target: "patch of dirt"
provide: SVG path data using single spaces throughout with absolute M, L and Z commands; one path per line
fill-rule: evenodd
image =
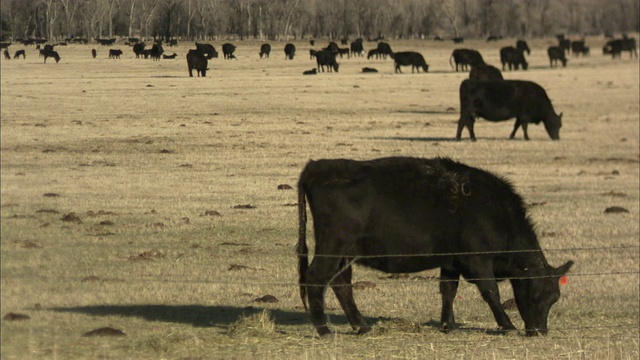
M 71 212 L 66 214 L 60 219 L 64 222 L 74 222 L 79 224 L 83 222 L 82 221 L 79 216 L 78 216 L 73 212 Z
M 149 250 L 136 255 L 130 255 L 128 259 L 133 261 L 142 260 L 148 260 L 161 259 L 166 257 L 166 254 L 158 250 Z
M 256 207 L 256 206 L 249 204 L 245 204 L 241 205 L 236 205 L 232 207 L 235 209 L 255 209 Z
M 6 321 L 14 321 L 29 320 L 30 318 L 31 317 L 25 314 L 14 313 L 10 312 L 10 313 L 5 314 L 2 319 Z
M 360 290 L 373 289 L 377 286 L 374 282 L 368 281 L 360 281 L 353 283 L 353 285 L 352 285 L 355 290 Z

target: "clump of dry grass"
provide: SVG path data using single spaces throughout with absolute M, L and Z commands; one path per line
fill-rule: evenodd
M 265 309 L 261 312 L 242 316 L 236 321 L 228 326 L 227 330 L 227 334 L 231 336 L 240 336 L 244 337 L 253 336 L 260 336 L 271 335 L 276 332 L 276 325 L 272 315 L 268 310 Z
M 379 322 L 375 327 L 374 330 L 376 334 L 403 333 L 422 333 L 422 328 L 419 323 L 411 320 L 405 319 L 391 319 L 393 320 L 383 321 Z

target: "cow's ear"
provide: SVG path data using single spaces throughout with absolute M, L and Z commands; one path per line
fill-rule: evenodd
M 553 271 L 556 276 L 561 276 L 566 274 L 572 266 L 574 263 L 573 261 L 569 261 L 557 268 Z

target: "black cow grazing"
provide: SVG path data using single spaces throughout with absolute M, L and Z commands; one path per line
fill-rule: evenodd
M 468 67 L 472 67 L 476 65 L 485 63 L 481 55 L 478 51 L 469 49 L 455 49 L 452 53 L 450 60 L 450 64 L 453 69 L 453 64 L 455 61 L 455 70 L 457 71 L 461 70 L 466 71 Z
M 197 43 L 196 41 L 195 46 L 196 44 L 196 50 L 197 50 L 203 54 L 207 59 L 218 58 L 218 53 L 215 49 L 211 44 L 201 43 Z
M 52 50 L 41 50 L 41 54 L 43 55 L 44 59 L 44 63 L 46 63 L 46 61 L 49 57 L 53 58 L 56 62 L 57 63 L 59 62 L 61 58 L 57 52 Z
M 102 46 L 110 46 L 114 44 L 116 40 L 115 38 L 109 39 L 103 39 L 97 38 L 96 41 Z
M 453 42 L 457 44 L 459 43 L 463 43 L 464 42 L 464 38 L 462 37 L 455 37 L 451 39 L 453 40 Z
M 335 55 L 332 51 L 327 49 L 316 52 L 317 69 L 320 73 L 320 71 L 325 72 L 324 67 L 326 66 L 329 72 L 334 71 L 338 73 L 339 65 L 336 61 Z
M 367 59 L 370 59 L 375 56 L 376 60 L 377 59 L 380 57 L 380 53 L 379 53 L 378 49 L 371 49 L 373 50 L 369 50 L 367 55 Z
M 557 115 L 545 90 L 534 82 L 518 80 L 495 80 L 487 81 L 465 80 L 461 83 L 459 91 L 460 101 L 460 117 L 457 128 L 456 139 L 460 141 L 463 128 L 467 127 L 471 140 L 475 141 L 474 125 L 476 117 L 481 117 L 487 120 L 497 122 L 507 120 L 515 117 L 516 121 L 513 130 L 510 135 L 510 139 L 513 139 L 518 128 L 522 126 L 525 140 L 529 140 L 527 128 L 529 123 L 538 124 L 542 121 L 551 139 L 559 140 L 559 132 L 562 125 L 562 113 Z
M 348 59 L 349 57 L 350 59 L 350 49 L 348 48 L 339 48 L 338 51 L 338 56 L 339 54 L 340 58 L 343 58 L 343 55 L 346 55 Z
M 260 51 L 259 56 L 260 54 L 260 58 L 269 58 L 271 49 L 271 45 L 266 43 L 261 45 Z
M 585 45 L 585 40 L 577 40 L 571 42 L 571 51 L 574 57 L 577 57 L 581 55 L 586 57 L 590 53 L 589 49 L 590 48 Z
M 164 52 L 164 50 L 161 44 L 157 43 L 154 43 L 150 52 L 151 59 L 155 61 L 159 61 L 161 57 L 161 56 Z
M 191 49 L 186 56 L 187 61 L 188 65 L 189 76 L 193 78 L 192 70 L 196 70 L 198 76 L 206 77 L 206 73 L 208 69 L 208 61 L 207 56 L 200 51 L 196 49 L 196 50 Z
M 5 49 L 3 53 L 4 54 L 4 58 L 7 60 L 10 60 L 11 59 L 8 49 Z
M 119 49 L 109 49 L 108 59 L 120 59 L 121 54 L 122 56 L 122 51 Z
M 378 70 L 374 68 L 364 67 L 363 69 L 362 67 L 362 72 L 365 73 L 378 73 Z
M 500 49 L 500 57 L 502 65 L 502 70 L 504 71 L 507 64 L 509 70 L 518 70 L 521 65 L 523 70 L 528 70 L 528 64 L 525 59 L 524 54 L 524 50 L 516 48 L 512 46 L 508 46 Z
M 415 68 L 419 74 L 421 67 L 424 72 L 428 72 L 429 67 L 424 58 L 421 54 L 416 52 L 409 51 L 407 52 L 397 52 L 392 55 L 395 65 L 395 73 L 402 73 L 400 66 L 411 66 L 412 74 L 414 71 Z
M 132 49 L 136 56 L 136 58 L 139 58 L 144 57 L 144 52 L 146 44 L 143 42 L 138 42 L 133 45 Z
M 293 60 L 295 55 L 296 49 L 295 45 L 291 43 L 287 43 L 284 48 L 285 56 L 285 60 L 288 59 Z
M 309 52 L 310 56 L 310 60 L 316 57 L 317 51 L 313 49 L 310 49 Z
M 612 58 L 614 59 L 617 57 L 621 59 L 621 55 L 622 51 L 629 51 L 630 57 L 631 59 L 635 55 L 636 59 L 638 57 L 637 46 L 635 38 L 631 38 L 625 37 L 626 38 L 612 40 L 608 41 L 603 48 L 603 55 L 611 54 Z
M 386 59 L 387 55 L 391 56 L 393 53 L 389 44 L 385 42 L 379 42 L 377 46 L 377 51 L 378 55 L 382 57 L 384 59 Z
M 557 46 L 552 46 L 547 49 L 550 63 L 550 67 L 556 67 L 558 61 L 561 61 L 563 67 L 566 67 L 567 61 L 564 48 Z
M 501 71 L 497 68 L 493 66 L 486 64 L 478 64 L 480 65 L 473 66 L 470 71 L 469 75 L 469 79 L 474 80 L 502 80 L 503 78 Z
M 350 46 L 351 55 L 354 56 L 362 57 L 363 55 L 364 50 L 362 41 L 355 41 L 351 43 Z
M 517 39 L 515 48 L 522 50 L 522 51 L 527 53 L 527 55 L 530 55 L 530 49 L 526 41 L 522 40 L 518 40 Z
M 556 269 L 547 262 L 522 197 L 514 190 L 513 185 L 501 176 L 445 158 L 429 158 L 391 157 L 364 161 L 329 159 L 308 162 L 301 174 L 298 184 L 299 237 L 297 246 L 300 293 L 304 307 L 309 311 L 311 323 L 321 337 L 331 335 L 325 314 L 325 291 L 328 285 L 332 288 L 352 328 L 361 334 L 371 330 L 354 302 L 352 282 L 352 264 L 359 264 L 388 273 L 412 273 L 440 267 L 440 292 L 442 297 L 441 324 L 445 332 L 456 329 L 453 305 L 461 276 L 475 285 L 490 308 L 501 332 L 513 334 L 518 331 L 501 305 L 497 281 L 509 279 L 527 336 L 547 335 L 548 331 L 548 315 L 551 307 L 560 297 L 559 281 L 574 264 L 571 260 Z M 307 200 L 314 221 L 315 247 L 313 259 L 309 265 L 309 251 L 306 240 L 307 214 Z
M 559 41 L 558 47 L 562 48 L 564 52 L 568 53 L 570 52 L 570 48 L 571 42 L 569 39 L 565 38 L 560 40 Z
M 8 49 L 8 47 L 13 43 L 9 42 L 0 42 L 0 49 Z
M 17 59 L 21 56 L 24 58 L 22 59 L 26 59 L 26 55 L 25 50 L 21 49 L 16 51 L 13 58 L 16 59 Z
M 170 55 L 164 54 L 162 56 L 163 59 L 176 59 L 178 54 L 174 53 Z
M 232 44 L 228 43 L 226 43 L 222 45 L 222 47 L 223 55 L 224 59 L 232 59 L 232 56 L 236 49 L 236 46 Z
M 97 51 L 94 49 L 92 49 L 91 52 L 92 58 L 94 58 L 94 60 L 97 56 Z
M 502 39 L 502 36 L 495 35 L 491 35 L 487 37 L 486 41 L 489 42 L 495 42 Z
M 312 68 L 314 69 L 304 71 L 303 74 L 304 75 L 315 75 L 317 74 L 317 70 L 316 68 Z

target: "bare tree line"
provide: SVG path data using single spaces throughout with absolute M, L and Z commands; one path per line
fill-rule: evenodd
M 366 0 L 0 0 L 1 35 L 3 40 L 11 39 L 42 38 L 48 39 L 136 37 L 143 38 L 177 38 L 186 40 L 223 38 L 285 40 L 307 38 L 399 38 L 459 37 L 480 38 L 491 36 L 518 37 L 542 37 L 562 33 L 582 35 L 594 35 L 636 32 L 640 30 L 639 0 Z

